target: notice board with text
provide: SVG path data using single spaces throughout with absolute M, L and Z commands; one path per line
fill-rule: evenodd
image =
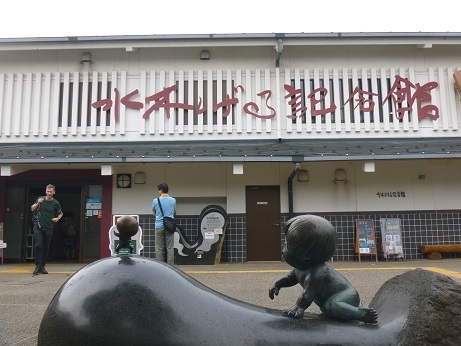
M 356 219 L 356 222 L 355 251 L 358 255 L 359 263 L 361 259 L 361 255 L 375 255 L 375 259 L 377 262 L 377 254 L 376 237 L 373 219 Z
M 381 230 L 382 248 L 383 253 L 386 260 L 389 258 L 404 258 L 404 250 L 403 243 L 401 226 L 401 222 L 399 218 L 381 218 L 380 221 Z

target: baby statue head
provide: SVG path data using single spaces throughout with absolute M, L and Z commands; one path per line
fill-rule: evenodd
M 121 236 L 119 237 L 127 239 L 130 238 L 135 235 L 138 231 L 138 223 L 134 217 L 130 216 L 123 216 L 117 220 L 116 225 L 117 229 Z
M 130 248 L 130 253 L 134 253 L 134 249 L 131 243 L 131 239 L 138 231 L 139 226 L 137 221 L 134 217 L 130 216 L 124 216 L 119 218 L 116 223 L 116 227 L 118 231 L 114 231 L 115 236 L 119 237 L 119 243 L 114 251 L 118 254 L 121 248 Z
M 336 231 L 331 223 L 327 220 L 319 216 L 311 215 L 302 215 L 293 218 L 288 221 L 285 226 L 286 242 L 283 251 L 283 256 L 286 262 L 295 268 L 304 269 L 310 265 L 323 263 L 331 258 L 336 251 L 337 241 Z

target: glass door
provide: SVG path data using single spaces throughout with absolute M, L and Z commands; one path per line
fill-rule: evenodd
M 25 236 L 28 232 L 24 231 L 26 226 L 32 227 L 32 222 L 30 219 L 29 226 L 26 220 L 27 216 L 30 214 L 26 212 L 26 208 L 31 206 L 26 201 L 25 196 L 26 187 L 17 185 L 15 186 L 8 186 L 6 196 L 6 208 L 5 220 L 3 230 L 3 239 L 7 246 L 4 250 L 4 257 L 10 259 L 24 261 L 25 257 Z
M 101 215 L 102 203 L 102 185 L 87 185 L 84 189 L 84 200 L 85 204 L 84 209 L 84 233 L 81 242 L 81 247 L 83 250 L 83 262 L 90 262 L 100 258 L 100 245 L 101 221 L 102 213 Z

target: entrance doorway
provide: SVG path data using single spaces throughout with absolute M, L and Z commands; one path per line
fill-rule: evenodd
M 41 196 L 45 196 L 46 186 L 50 180 L 56 184 L 56 193 L 55 197 L 60 203 L 64 214 L 60 221 L 54 225 L 53 236 L 51 242 L 48 261 L 74 261 L 84 263 L 93 261 L 100 258 L 102 214 L 102 204 L 103 185 L 98 172 L 86 171 L 82 173 L 70 171 L 66 172 L 67 180 L 60 180 L 53 171 L 47 171 L 48 180 L 36 179 L 31 183 L 31 173 L 25 172 L 7 182 L 5 194 L 6 200 L 4 230 L 4 240 L 9 244 L 3 253 L 7 260 L 17 262 L 35 261 L 32 213 L 29 207 Z M 83 176 L 88 176 L 85 180 Z
M 280 217 L 280 186 L 246 186 L 246 227 L 247 249 L 247 261 L 281 261 L 281 240 Z
M 63 216 L 61 220 L 55 224 L 48 259 L 50 261 L 54 261 L 73 260 L 78 261 L 80 258 L 80 251 L 81 247 L 80 240 L 80 233 L 82 222 L 81 204 L 82 186 L 56 186 L 56 187 L 56 193 L 55 197 L 59 202 L 62 208 Z M 28 217 L 28 227 L 26 249 L 26 260 L 33 260 L 33 238 L 31 217 Z M 39 186 L 41 187 L 31 186 L 29 190 L 27 207 L 31 205 L 41 196 L 45 196 L 45 186 Z

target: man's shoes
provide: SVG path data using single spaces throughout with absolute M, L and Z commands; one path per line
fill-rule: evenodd
M 33 272 L 33 275 L 44 274 L 48 274 L 48 272 L 43 265 L 36 265 L 36 266 Z

